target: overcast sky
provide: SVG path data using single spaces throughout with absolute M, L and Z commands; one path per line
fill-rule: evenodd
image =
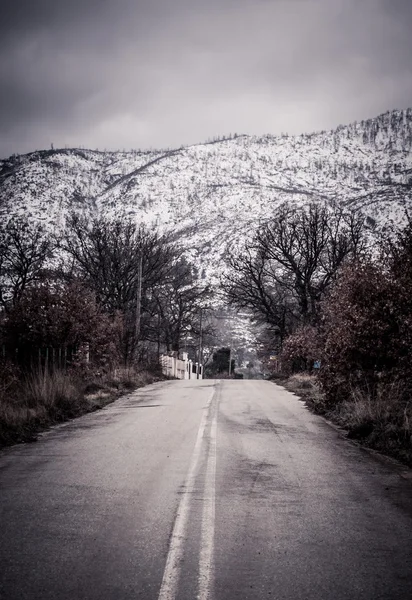
M 375 116 L 389 109 L 412 107 L 412 0 L 12 0 L 2 4 L 0 26 L 0 157 L 49 147 L 80 146 L 103 149 L 122 149 L 175 146 L 203 141 L 218 134 L 236 133 L 296 133 L 333 128 L 338 125 Z

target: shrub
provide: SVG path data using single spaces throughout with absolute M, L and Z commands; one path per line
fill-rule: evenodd
M 84 398 L 82 383 L 73 374 L 58 372 L 50 373 L 46 371 L 39 370 L 24 377 L 20 374 L 20 378 L 16 379 L 15 374 L 18 370 L 13 365 L 3 369 L 0 391 L 0 445 L 10 444 L 19 441 L 25 441 L 33 439 L 36 431 L 52 423 L 76 416 L 91 409 L 93 405 Z
M 3 319 L 2 328 L 3 341 L 10 347 L 22 349 L 19 359 L 26 368 L 36 359 L 39 348 L 77 348 L 72 361 L 78 368 L 86 365 L 85 352 L 86 347 L 97 370 L 109 371 L 119 358 L 117 341 L 122 320 L 115 317 L 111 318 L 99 309 L 93 294 L 77 283 L 65 284 L 52 283 L 46 281 L 27 290 L 22 296 L 19 303 L 14 306 Z
M 387 276 L 378 265 L 370 264 L 357 264 L 347 267 L 335 285 L 329 298 L 323 305 L 324 317 L 323 325 L 324 341 L 320 379 L 329 401 L 335 403 L 349 398 L 352 388 L 366 384 L 371 393 L 375 390 L 381 372 L 393 368 L 389 350 L 394 341 L 393 336 L 396 330 L 396 325 L 389 301 L 390 282 Z
M 84 387 L 81 381 L 71 373 L 59 371 L 55 371 L 51 374 L 45 370 L 38 370 L 27 376 L 22 391 L 27 407 L 31 408 L 41 413 L 44 409 L 47 416 L 47 420 L 60 420 L 64 418 L 72 417 L 84 411 Z
M 333 419 L 348 430 L 348 437 L 362 440 L 367 445 L 402 459 L 412 466 L 412 403 L 405 400 L 405 387 L 403 382 L 379 383 L 376 392 L 373 396 L 366 388 L 353 388 L 351 397 L 336 406 L 331 414 Z
M 289 372 L 307 371 L 311 372 L 315 361 L 319 359 L 321 354 L 322 342 L 319 332 L 314 326 L 304 325 L 286 339 L 283 345 L 281 357 L 281 362 L 284 369 Z
M 323 305 L 322 333 L 324 342 L 319 380 L 325 393 L 327 409 L 333 418 L 349 429 L 349 436 L 362 439 L 369 445 L 390 454 L 394 454 L 412 464 L 412 410 L 411 406 L 412 390 L 412 363 L 411 358 L 412 336 L 412 223 L 409 219 L 408 227 L 396 239 L 388 244 L 379 264 L 371 260 L 366 260 L 346 266 Z
M 324 394 L 320 388 L 318 380 L 316 376 L 308 373 L 299 373 L 291 376 L 282 384 L 290 391 L 301 397 L 312 410 L 318 414 L 325 414 L 327 410 L 325 402 L 325 398 Z

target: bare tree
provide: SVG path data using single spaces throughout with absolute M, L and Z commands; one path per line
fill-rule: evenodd
M 200 310 L 204 310 L 205 303 L 210 299 L 210 291 L 208 287 L 201 284 L 193 267 L 185 258 L 180 258 L 173 266 L 167 279 L 153 290 L 151 301 L 152 311 L 152 318 L 149 326 L 151 330 L 151 339 L 156 340 L 158 344 L 164 344 L 167 351 L 179 351 L 183 340 L 190 335 L 199 335 L 198 328 Z
M 251 310 L 258 319 L 278 328 L 281 338 L 300 321 L 304 323 L 316 322 L 319 312 L 319 302 L 346 260 L 360 255 L 365 249 L 363 218 L 338 207 L 313 203 L 306 207 L 298 208 L 284 204 L 269 222 L 259 229 L 253 240 L 241 255 L 229 257 L 231 271 L 223 286 L 230 304 Z
M 0 302 L 4 309 L 14 306 L 19 302 L 26 289 L 43 277 L 47 262 L 52 256 L 54 245 L 50 237 L 39 224 L 33 224 L 24 218 L 19 217 L 9 220 L 7 224 L 0 228 Z
M 285 336 L 296 319 L 297 307 L 293 294 L 292 286 L 287 285 L 286 276 L 281 285 L 273 278 L 268 268 L 268 262 L 262 252 L 257 251 L 255 245 L 246 245 L 243 254 L 229 256 L 228 262 L 231 270 L 222 282 L 222 287 L 230 305 L 250 311 L 257 323 L 266 323 L 277 332 L 281 339 Z
M 148 231 L 145 227 L 126 220 L 110 220 L 97 218 L 90 221 L 73 214 L 68 221 L 62 247 L 72 261 L 71 273 L 81 277 L 95 292 L 100 303 L 110 312 L 118 310 L 127 311 L 131 306 L 135 307 L 139 275 L 139 264 L 142 259 L 142 271 L 143 293 L 164 279 L 171 268 L 176 250 L 170 246 L 167 239 L 152 231 Z
M 61 245 L 66 255 L 66 273 L 73 278 L 80 278 L 95 294 L 100 305 L 111 314 L 122 313 L 124 321 L 123 353 L 126 361 L 130 359 L 135 351 L 137 342 L 145 337 L 144 325 L 147 321 L 144 313 L 149 310 L 150 298 L 157 287 L 162 285 L 170 277 L 170 273 L 176 260 L 177 251 L 167 238 L 134 223 L 129 220 L 109 220 L 100 218 L 89 221 L 74 214 L 68 221 L 64 238 Z M 135 327 L 138 320 L 142 325 Z

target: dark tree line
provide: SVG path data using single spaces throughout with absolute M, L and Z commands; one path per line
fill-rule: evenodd
M 372 445 L 411 460 L 411 431 L 412 415 L 410 405 L 412 386 L 412 218 L 407 215 L 405 229 L 371 235 L 361 214 L 319 204 L 299 208 L 284 206 L 263 226 L 241 253 L 230 258 L 231 271 L 223 284 L 229 301 L 233 305 L 247 309 L 264 325 L 260 341 L 261 359 L 280 366 L 285 374 L 301 371 L 316 372 L 318 390 L 312 398 L 314 409 L 332 415 L 354 435 L 367 438 Z
M 331 403 L 347 398 L 352 388 L 361 387 L 367 390 L 373 400 L 384 390 L 390 397 L 390 388 L 397 387 L 398 400 L 405 410 L 405 417 L 410 413 L 409 408 L 412 386 L 412 365 L 411 358 L 412 336 L 412 221 L 410 217 L 404 230 L 382 242 L 379 260 L 369 258 L 347 265 L 323 305 L 323 321 L 318 333 L 318 344 L 324 364 L 321 373 L 321 380 Z
M 23 219 L 14 219 L 0 229 L 0 278 L 1 326 L 2 343 L 18 347 L 62 346 L 87 344 L 96 356 L 111 354 L 111 361 L 120 361 L 126 364 L 157 357 L 161 351 L 179 351 L 186 340 L 197 333 L 200 313 L 209 300 L 209 289 L 200 283 L 196 269 L 185 259 L 182 249 L 167 236 L 127 220 L 86 219 L 73 214 L 68 220 L 65 231 L 57 237 Z

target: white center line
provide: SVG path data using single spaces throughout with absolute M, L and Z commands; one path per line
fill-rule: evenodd
M 165 569 L 159 594 L 158 600 L 175 600 L 177 592 L 181 563 L 184 549 L 185 531 L 188 519 L 190 504 L 190 499 L 194 489 L 199 459 L 201 455 L 202 442 L 207 424 L 210 407 L 215 393 L 214 389 L 213 392 L 204 410 L 198 432 L 183 492 L 178 508 L 171 537 Z
M 211 589 L 213 569 L 213 558 L 214 542 L 215 520 L 216 474 L 217 452 L 217 433 L 218 401 L 212 406 L 213 414 L 209 442 L 209 448 L 205 479 L 204 494 L 201 534 L 199 563 L 198 589 L 197 600 L 209 600 L 211 597 Z

